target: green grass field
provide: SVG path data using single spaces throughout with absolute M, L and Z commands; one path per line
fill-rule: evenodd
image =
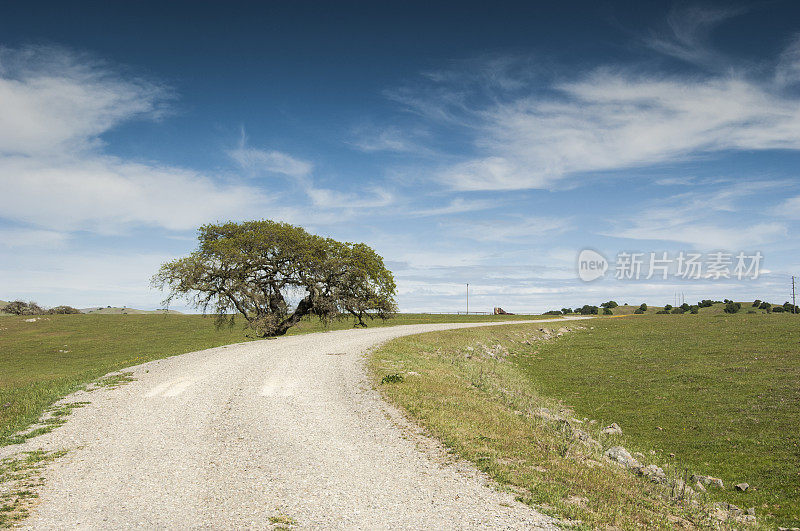
M 36 322 L 25 322 L 32 317 L 0 316 L 0 429 L 0 446 L 13 433 L 37 420 L 45 409 L 57 400 L 109 372 L 159 358 L 248 340 L 241 321 L 229 328 L 216 329 L 213 318 L 196 315 L 54 315 L 40 316 Z M 370 322 L 370 326 L 447 322 L 493 321 L 531 318 L 527 316 L 498 316 L 399 314 L 394 320 Z M 352 327 L 352 320 L 336 321 L 327 327 L 315 320 L 305 320 L 288 333 L 295 334 Z
M 800 317 L 787 314 L 758 315 L 736 314 L 642 316 L 594 321 L 591 333 L 572 335 L 542 346 L 537 355 L 520 356 L 517 361 L 535 388 L 547 396 L 557 397 L 576 410 L 576 414 L 620 424 L 632 446 L 643 451 L 653 449 L 664 454 L 674 453 L 673 466 L 723 478 L 726 488 L 717 498 L 744 507 L 755 507 L 761 515 L 774 515 L 776 523 L 800 523 Z M 758 490 L 743 493 L 732 490 L 734 483 L 747 482 Z
M 710 524 L 701 514 L 687 514 L 685 504 L 666 501 L 645 480 L 586 465 L 594 458 L 571 441 L 563 428 L 528 414 L 540 407 L 558 408 L 557 403 L 572 409 L 576 418 L 598 419 L 597 427 L 616 421 L 624 430 L 622 438 L 597 435 L 605 447 L 619 443 L 646 456 L 644 461 L 661 465 L 670 476 L 682 477 L 687 471 L 722 477 L 726 490 L 708 493 L 709 501 L 727 501 L 743 508 L 754 507 L 763 527 L 800 524 L 800 317 L 787 314 L 710 314 L 702 315 L 647 315 L 578 322 L 567 325 L 587 327 L 550 341 L 527 340 L 540 327 L 529 325 L 439 332 L 395 340 L 373 354 L 370 365 L 379 388 L 446 444 L 503 483 L 512 485 L 521 498 L 595 527 L 654 528 L 675 526 L 668 513 L 701 526 Z M 509 351 L 505 361 L 474 355 L 482 346 L 501 344 Z M 406 376 L 402 383 L 380 384 L 380 377 L 394 372 Z M 733 484 L 747 481 L 755 490 L 735 492 Z

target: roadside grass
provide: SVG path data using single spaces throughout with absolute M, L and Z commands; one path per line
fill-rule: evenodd
M 136 380 L 130 372 L 121 371 L 119 372 L 110 374 L 94 382 L 87 387 L 87 391 L 94 391 L 102 388 L 115 389 Z
M 43 451 L 36 451 L 32 452 L 26 452 L 20 456 L 7 458 L 0 460 L 0 527 L 11 527 L 29 514 L 29 509 L 37 497 L 36 490 L 42 483 L 42 479 L 39 474 L 44 466 L 49 462 L 64 455 L 66 451 L 47 452 Z
M 277 514 L 269 517 L 268 519 L 271 525 L 272 525 L 271 529 L 280 530 L 284 530 L 293 529 L 297 524 L 295 519 L 282 513 Z
M 13 434 L 37 421 L 48 408 L 58 400 L 111 372 L 159 358 L 250 340 L 240 320 L 232 326 L 216 327 L 214 318 L 197 315 L 116 315 L 81 314 L 40 316 L 35 322 L 25 322 L 30 316 L 0 316 L 0 446 L 21 440 Z M 369 322 L 369 326 L 388 326 L 406 324 L 451 322 L 471 322 L 537 318 L 537 316 L 500 316 L 400 314 L 393 320 Z M 289 331 L 293 334 L 352 328 L 352 320 L 334 321 L 327 326 L 308 318 Z M 130 377 L 123 374 L 109 376 L 92 387 L 122 385 Z M 43 434 L 43 426 L 33 430 Z
M 618 422 L 632 447 L 641 451 L 654 450 L 674 468 L 722 478 L 726 489 L 710 493 L 713 499 L 732 503 L 742 508 L 755 507 L 757 516 L 772 525 L 800 526 L 800 316 L 788 314 L 713 314 L 705 315 L 658 315 L 593 321 L 591 333 L 571 334 L 514 360 L 535 389 L 547 396 L 557 397 L 579 414 L 607 423 Z M 745 492 L 737 492 L 732 487 L 744 481 L 753 487 Z
M 66 423 L 68 417 L 74 409 L 82 407 L 89 402 L 79 401 L 58 405 L 54 405 L 46 409 L 36 422 L 22 430 L 7 436 L 0 445 L 13 444 L 20 444 L 31 438 L 50 432 Z
M 370 355 L 370 367 L 377 387 L 450 448 L 519 493 L 521 498 L 592 527 L 653 528 L 677 526 L 676 516 L 702 527 L 711 524 L 705 513 L 659 492 L 657 487 L 625 471 L 594 464 L 603 460 L 569 438 L 573 428 L 544 420 L 535 412 L 543 407 L 573 411 L 578 426 L 607 446 L 621 444 L 630 450 L 644 453 L 643 462 L 661 465 L 669 477 L 681 478 L 693 473 L 717 476 L 725 481 L 724 491 L 709 489 L 706 502 L 725 501 L 743 508 L 755 507 L 760 526 L 798 526 L 800 518 L 800 318 L 787 314 L 742 314 L 648 315 L 567 323 L 572 328 L 585 327 L 549 341 L 523 339 L 538 329 L 565 326 L 561 323 L 447 331 L 400 338 L 385 345 Z M 504 361 L 474 354 L 481 344 L 509 350 Z M 623 428 L 623 436 L 601 436 L 596 429 L 616 421 Z M 397 373 L 404 377 L 401 382 L 380 384 L 382 376 Z M 745 481 L 756 489 L 737 493 L 732 485 Z M 594 426 L 580 420 L 597 419 Z
M 600 433 L 601 425 L 573 418 L 557 401 L 540 394 L 513 360 L 521 356 L 533 355 L 545 342 L 539 328 L 567 326 L 577 330 L 597 321 L 579 322 L 480 328 L 429 333 L 397 339 L 374 351 L 369 358 L 370 371 L 375 384 L 390 400 L 403 408 L 432 435 L 457 454 L 474 462 L 476 466 L 510 490 L 520 499 L 551 515 L 570 520 L 578 528 L 613 526 L 627 529 L 642 528 L 670 528 L 682 525 L 710 525 L 707 513 L 665 487 L 651 483 L 603 460 L 600 447 L 580 440 L 582 432 L 607 445 L 617 441 Z M 557 343 L 573 335 L 591 336 L 590 329 L 572 331 L 553 341 Z M 402 379 L 384 377 L 400 374 Z

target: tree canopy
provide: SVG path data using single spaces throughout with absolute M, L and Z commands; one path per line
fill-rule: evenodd
M 185 297 L 206 313 L 210 307 L 221 321 L 232 320 L 235 314 L 242 315 L 259 337 L 281 335 L 307 315 L 315 315 L 324 321 L 349 315 L 355 318 L 355 326 L 366 326 L 364 318 L 389 318 L 396 310 L 395 296 L 396 286 L 392 274 L 385 266 L 381 257 L 370 247 L 362 243 L 347 243 L 310 234 L 302 228 L 285 223 L 263 220 L 238 223 L 209 224 L 198 229 L 199 248 L 188 256 L 165 263 L 153 278 L 154 286 L 169 290 L 167 304 L 175 297 Z

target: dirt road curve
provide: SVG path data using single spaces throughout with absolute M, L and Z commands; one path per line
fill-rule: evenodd
M 454 324 L 450 325 L 416 325 L 329 332 L 235 345 L 181 355 L 132 368 L 137 380 L 118 389 L 81 393 L 80 400 L 91 400 L 91 404 L 75 410 L 67 425 L 14 448 L 18 450 L 70 448 L 70 452 L 49 467 L 40 502 L 24 525 L 36 528 L 243 528 L 269 528 L 271 516 L 289 516 L 298 527 L 360 529 L 411 528 L 553 528 L 552 520 L 488 486 L 480 474 L 464 463 L 448 462 L 433 442 L 417 434 L 366 382 L 362 352 L 375 345 L 401 335 L 477 325 Z M 0 456 L 7 455 L 12 447 L 5 447 Z

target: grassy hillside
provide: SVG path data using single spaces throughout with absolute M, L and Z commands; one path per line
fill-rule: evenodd
M 241 321 L 232 327 L 216 329 L 213 318 L 196 315 L 124 315 L 81 314 L 40 316 L 36 322 L 27 322 L 28 317 L 6 316 L 0 318 L 0 443 L 11 434 L 36 420 L 49 405 L 83 385 L 111 371 L 159 358 L 248 340 Z M 370 322 L 370 326 L 447 322 L 480 322 L 532 318 L 528 316 L 487 316 L 400 314 L 394 320 Z M 353 327 L 350 320 L 333 322 L 327 327 L 315 320 L 307 319 L 289 331 L 290 335 Z
M 518 363 L 535 387 L 546 395 L 560 398 L 579 414 L 622 425 L 627 438 L 640 450 L 676 455 L 668 460 L 673 466 L 722 478 L 728 488 L 717 497 L 743 507 L 756 507 L 759 514 L 774 516 L 778 522 L 800 524 L 800 426 L 800 316 L 788 314 L 755 315 L 743 313 L 728 315 L 709 307 L 708 315 L 664 315 L 597 321 L 591 334 L 577 334 L 541 347 L 537 354 L 518 357 Z M 732 485 L 745 481 L 757 489 L 743 493 L 733 491 Z
M 744 509 L 753 507 L 764 527 L 800 525 L 800 330 L 800 316 L 785 314 L 708 313 L 704 315 L 648 315 L 571 324 L 586 327 L 549 341 L 535 340 L 537 326 L 529 325 L 451 331 L 398 339 L 373 354 L 371 362 L 376 381 L 393 372 L 406 376 L 401 384 L 378 384 L 386 394 L 452 448 L 503 483 L 511 483 L 522 498 L 596 527 L 676 527 L 667 514 L 692 520 L 696 525 L 708 525 L 676 502 L 666 507 L 645 480 L 638 487 L 612 470 L 600 474 L 583 448 L 570 438 L 563 424 L 548 424 L 530 413 L 543 405 L 557 412 L 559 405 L 571 408 L 576 419 L 597 419 L 598 424 L 577 424 L 595 435 L 606 448 L 617 443 L 644 454 L 644 461 L 661 465 L 670 476 L 698 473 L 723 478 L 725 490 L 709 490 L 710 501 L 727 501 Z M 603 436 L 592 430 L 616 422 L 623 428 L 623 436 Z M 491 352 L 509 351 L 505 358 L 479 355 L 488 345 Z M 755 488 L 739 493 L 732 487 L 745 481 Z

